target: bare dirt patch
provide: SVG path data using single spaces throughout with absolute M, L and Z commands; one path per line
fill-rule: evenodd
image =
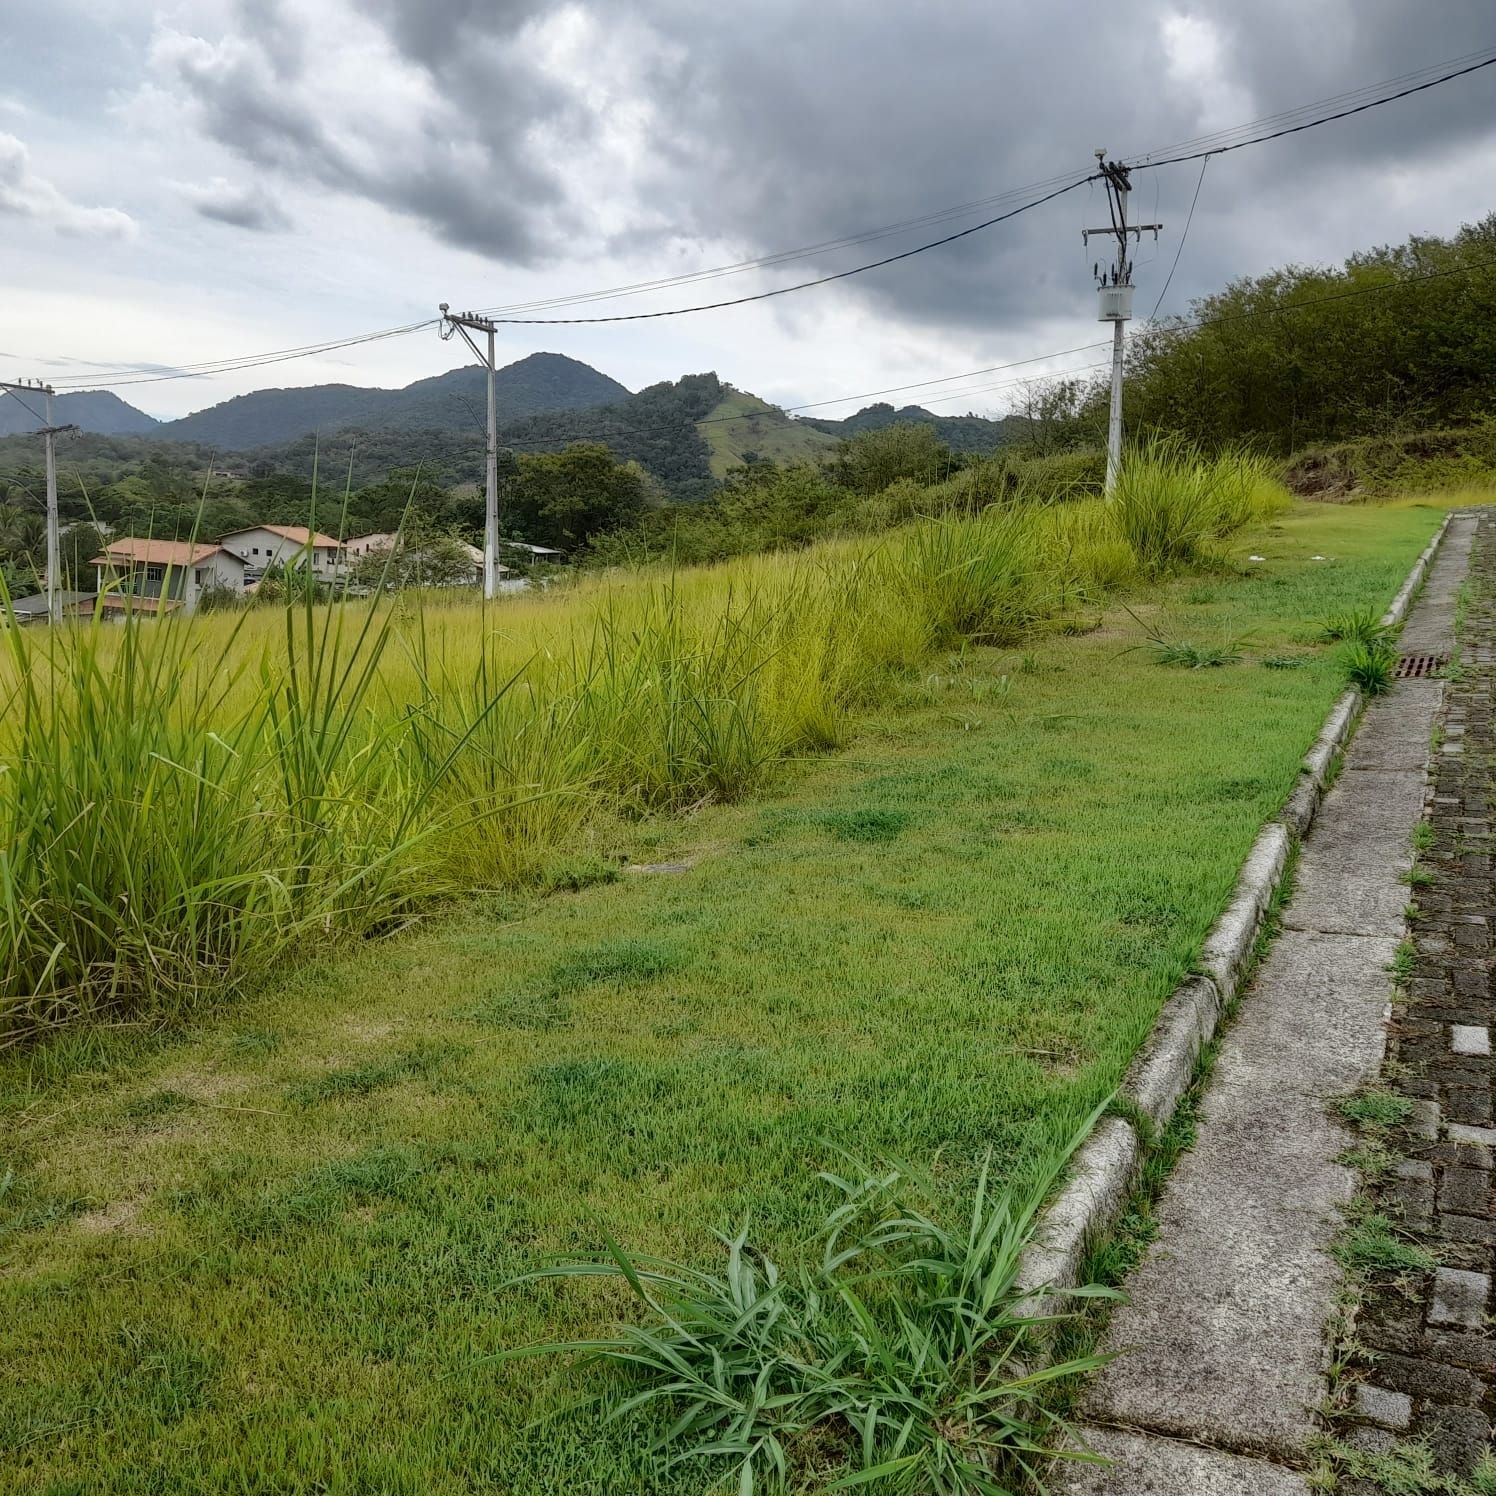
M 74 1219 L 78 1230 L 87 1235 L 109 1235 L 133 1237 L 143 1237 L 153 1234 L 153 1228 L 138 1219 L 143 1202 L 127 1199 L 113 1202 L 99 1210 L 82 1213 Z

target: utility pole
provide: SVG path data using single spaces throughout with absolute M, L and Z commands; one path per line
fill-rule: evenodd
M 491 600 L 497 594 L 498 566 L 497 432 L 495 379 L 495 322 L 474 313 L 450 314 L 448 303 L 442 303 L 440 336 L 447 341 L 455 331 L 461 334 L 480 364 L 485 365 L 487 376 L 486 489 L 483 596 Z M 469 330 L 486 333 L 486 350 L 480 349 Z
M 60 541 L 55 454 L 56 435 L 77 432 L 76 425 L 53 425 L 54 388 L 39 381 L 0 381 L 0 390 L 21 398 L 22 392 L 41 394 L 45 399 L 45 423 L 39 432 L 45 440 L 46 484 L 46 545 L 47 553 L 45 590 L 48 604 L 49 623 L 56 625 L 63 621 L 60 594 Z
M 1104 149 L 1096 151 L 1100 174 L 1106 183 L 1111 220 L 1110 227 L 1083 229 L 1083 243 L 1093 234 L 1114 236 L 1118 245 L 1115 261 L 1108 267 L 1098 261 L 1093 268 L 1099 291 L 1098 320 L 1113 323 L 1113 349 L 1105 490 L 1108 498 L 1114 490 L 1120 466 L 1122 442 L 1122 397 L 1126 322 L 1132 318 L 1134 289 L 1132 282 L 1131 244 L 1145 232 L 1152 232 L 1156 241 L 1163 224 L 1128 225 L 1127 213 L 1130 184 L 1130 170 L 1120 162 L 1106 162 Z

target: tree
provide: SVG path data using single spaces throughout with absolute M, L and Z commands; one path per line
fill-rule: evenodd
M 518 472 L 510 484 L 502 518 L 505 532 L 530 542 L 575 551 L 593 536 L 620 528 L 634 522 L 645 509 L 645 475 L 633 464 L 618 463 L 607 446 L 600 443 L 573 443 L 557 454 L 525 454 L 518 459 Z
M 1126 407 L 1128 427 L 1176 430 L 1209 446 L 1248 441 L 1285 453 L 1303 445 L 1473 422 L 1492 407 L 1491 369 L 1496 366 L 1496 271 L 1495 214 L 1447 239 L 1414 237 L 1405 244 L 1352 255 L 1338 270 L 1293 265 L 1241 281 L 1192 304 L 1191 317 L 1140 329 L 1131 342 Z
M 940 440 L 932 426 L 918 422 L 900 422 L 883 428 L 864 431 L 840 443 L 834 467 L 838 481 L 847 487 L 864 494 L 878 494 L 898 480 L 907 479 L 924 486 L 948 476 L 952 466 L 952 452 Z
M 349 582 L 357 587 L 400 589 L 412 586 L 433 586 L 472 585 L 477 581 L 478 570 L 467 543 L 459 536 L 448 533 L 433 533 L 416 540 L 397 536 L 391 544 L 375 548 L 360 557 L 349 572 Z

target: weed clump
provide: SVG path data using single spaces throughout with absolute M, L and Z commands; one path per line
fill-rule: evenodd
M 822 1174 L 844 1197 L 818 1231 L 819 1261 L 790 1274 L 750 1245 L 748 1227 L 720 1239 L 727 1253 L 721 1275 L 628 1252 L 610 1237 L 605 1260 L 566 1260 L 520 1279 L 600 1277 L 625 1283 L 648 1318 L 608 1339 L 539 1346 L 501 1353 L 500 1358 L 576 1352 L 630 1372 L 636 1388 L 612 1416 L 659 1408 L 674 1416 L 660 1443 L 671 1450 L 670 1463 L 693 1459 L 730 1462 L 739 1492 L 751 1493 L 789 1480 L 796 1451 L 814 1443 L 846 1470 L 833 1489 L 887 1480 L 903 1490 L 994 1496 L 1022 1478 L 1036 1479 L 1051 1449 L 1064 1449 L 1065 1423 L 1033 1396 L 1044 1383 L 1093 1369 L 1108 1358 L 1091 1355 L 1033 1371 L 1026 1362 L 1030 1335 L 1060 1318 L 1036 1312 L 1016 1284 L 1020 1257 L 1050 1179 L 1025 1201 L 989 1193 L 984 1165 L 967 1219 L 953 1231 L 923 1213 L 902 1173 L 859 1170 L 852 1180 Z M 1074 1290 L 1079 1297 L 1116 1296 L 1109 1289 Z
M 1390 691 L 1394 682 L 1397 659 L 1396 647 L 1388 639 L 1369 642 L 1354 640 L 1345 647 L 1343 658 L 1348 682 L 1369 696 L 1377 696 Z

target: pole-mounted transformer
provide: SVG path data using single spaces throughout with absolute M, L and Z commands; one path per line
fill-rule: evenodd
M 1101 178 L 1105 180 L 1111 219 L 1111 226 L 1083 229 L 1083 243 L 1093 234 L 1115 237 L 1117 244 L 1116 258 L 1109 266 L 1099 262 L 1093 267 L 1098 286 L 1098 320 L 1113 324 L 1113 349 L 1105 492 L 1109 495 L 1114 491 L 1121 460 L 1122 430 L 1122 394 L 1125 341 L 1124 326 L 1133 316 L 1134 287 L 1132 283 L 1131 243 L 1145 232 L 1151 232 L 1156 240 L 1163 224 L 1130 225 L 1126 218 L 1131 179 L 1128 168 L 1119 162 L 1106 162 L 1104 149 L 1096 152 Z

